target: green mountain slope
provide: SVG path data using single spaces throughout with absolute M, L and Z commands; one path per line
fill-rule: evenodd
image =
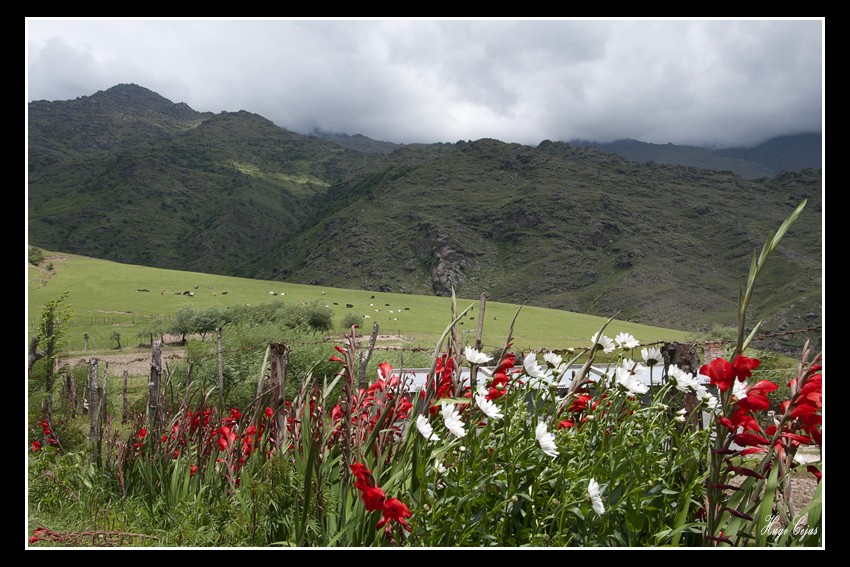
M 494 299 L 552 307 L 661 325 L 695 328 L 712 323 L 733 324 L 738 287 L 745 279 L 750 256 L 803 198 L 810 200 L 806 210 L 773 259 L 758 294 L 760 316 L 774 315 L 773 329 L 801 324 L 804 316 L 820 312 L 821 172 L 812 170 L 757 182 L 724 173 L 661 165 L 645 166 L 590 148 L 576 148 L 549 142 L 533 148 L 491 140 L 463 143 L 418 166 L 388 164 L 386 170 L 327 193 L 330 199 L 339 192 L 349 197 L 342 209 L 318 219 L 310 230 L 282 244 L 277 255 L 267 256 L 259 275 L 321 285 L 340 285 L 354 281 L 372 289 L 444 295 L 453 287 L 463 296 L 486 290 Z
M 804 198 L 810 203 L 770 263 L 755 298 L 753 318 L 766 318 L 765 331 L 795 330 L 821 322 L 822 176 L 818 168 L 752 180 L 726 171 L 638 162 L 594 148 L 544 141 L 537 148 L 487 139 L 453 144 L 405 145 L 388 153 L 344 147 L 327 140 L 292 133 L 249 111 L 200 114 L 132 84 L 73 101 L 31 103 L 28 196 L 30 245 L 148 266 L 390 292 L 447 295 L 453 287 L 461 296 L 474 297 L 487 290 L 492 300 L 571 310 L 673 328 L 697 329 L 715 323 L 733 325 L 738 288 L 746 277 L 750 255 Z M 774 339 L 772 347 L 802 344 L 796 337 Z M 93 139 L 112 140 L 105 145 L 92 144 Z

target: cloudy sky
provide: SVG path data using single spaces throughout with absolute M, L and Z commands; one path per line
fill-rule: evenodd
M 26 19 L 26 100 L 64 100 L 90 95 L 120 83 L 135 83 L 199 111 L 252 111 L 290 130 L 305 133 L 317 128 L 402 143 L 471 140 L 487 137 L 534 146 L 544 139 L 610 141 L 627 137 L 648 142 L 724 147 L 754 145 L 776 135 L 823 131 L 824 22 L 821 18 L 758 20 L 354 20 Z

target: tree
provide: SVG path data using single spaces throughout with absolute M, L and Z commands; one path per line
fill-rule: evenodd
M 32 265 L 37 266 L 44 261 L 44 256 L 43 252 L 40 248 L 34 247 L 30 247 L 28 253 L 28 257 L 29 261 Z
M 116 347 L 119 351 L 121 348 L 121 333 L 117 330 L 113 330 L 112 334 L 111 335 L 111 341 L 113 341 L 117 343 L 117 347 Z
M 32 339 L 30 347 L 29 366 L 30 375 L 36 361 L 43 359 L 46 367 L 44 413 L 49 422 L 52 418 L 52 394 L 55 372 L 55 365 L 59 350 L 64 344 L 65 339 L 71 314 L 70 308 L 63 304 L 69 292 L 64 292 L 57 299 L 47 302 L 42 311 L 38 332 Z M 38 351 L 38 345 L 42 345 L 44 350 Z

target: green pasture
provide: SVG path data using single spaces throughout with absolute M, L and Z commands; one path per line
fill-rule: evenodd
M 331 333 L 343 334 L 342 322 L 347 313 L 358 313 L 362 322 L 361 333 L 368 334 L 376 321 L 382 334 L 402 336 L 414 343 L 432 345 L 450 321 L 451 298 L 321 287 L 274 281 L 266 281 L 130 265 L 69 254 L 45 251 L 45 260 L 37 267 L 30 265 L 27 286 L 28 329 L 30 333 L 37 327 L 42 305 L 68 291 L 66 302 L 73 314 L 68 335 L 67 351 L 82 351 L 85 333 L 89 334 L 89 348 L 95 350 L 112 348 L 111 336 L 116 329 L 122 334 L 122 347 L 133 347 L 143 341 L 136 334 L 151 317 L 171 317 L 178 309 L 188 306 L 199 309 L 270 302 L 313 303 L 328 307 L 333 314 L 335 328 Z M 606 320 L 600 317 L 526 305 L 520 312 L 514 328 L 514 348 L 558 348 L 588 346 L 590 338 Z M 486 349 L 503 347 L 509 325 L 519 306 L 498 302 L 487 302 L 484 319 L 483 340 Z M 619 331 L 631 333 L 642 342 L 683 340 L 689 332 L 614 320 L 604 333 L 613 338 Z M 479 317 L 479 302 L 477 298 L 457 298 L 458 312 L 473 306 L 458 326 L 464 343 L 473 343 Z

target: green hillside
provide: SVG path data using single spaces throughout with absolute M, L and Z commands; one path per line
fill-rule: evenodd
M 127 344 L 138 344 L 137 332 L 151 317 L 171 317 L 178 309 L 188 306 L 199 309 L 215 306 L 258 304 L 271 301 L 297 304 L 315 302 L 327 306 L 333 313 L 336 334 L 342 335 L 341 320 L 349 312 L 370 316 L 361 320 L 366 334 L 377 321 L 382 334 L 402 335 L 412 343 L 432 346 L 450 320 L 451 298 L 325 287 L 135 266 L 62 253 L 45 252 L 46 260 L 38 267 L 30 266 L 28 282 L 28 307 L 30 332 L 37 326 L 42 305 L 68 291 L 66 303 L 73 310 L 68 349 L 74 351 L 82 350 L 84 333 L 90 335 L 90 348 L 108 348 L 111 333 L 118 329 Z M 588 346 L 589 340 L 604 322 L 603 318 L 527 305 L 522 309 L 515 328 L 516 348 L 558 348 Z M 518 306 L 499 302 L 488 302 L 485 310 L 484 343 L 495 348 L 503 346 L 510 322 Z M 614 321 L 605 333 L 629 332 L 644 342 L 660 340 L 681 340 L 688 334 L 682 330 L 666 329 L 633 323 Z M 474 308 L 462 322 L 461 330 L 473 330 L 477 327 L 478 298 L 458 298 L 458 305 L 461 310 L 473 303 Z M 48 263 L 52 263 L 52 270 L 45 269 Z M 184 295 L 188 291 L 195 296 Z

